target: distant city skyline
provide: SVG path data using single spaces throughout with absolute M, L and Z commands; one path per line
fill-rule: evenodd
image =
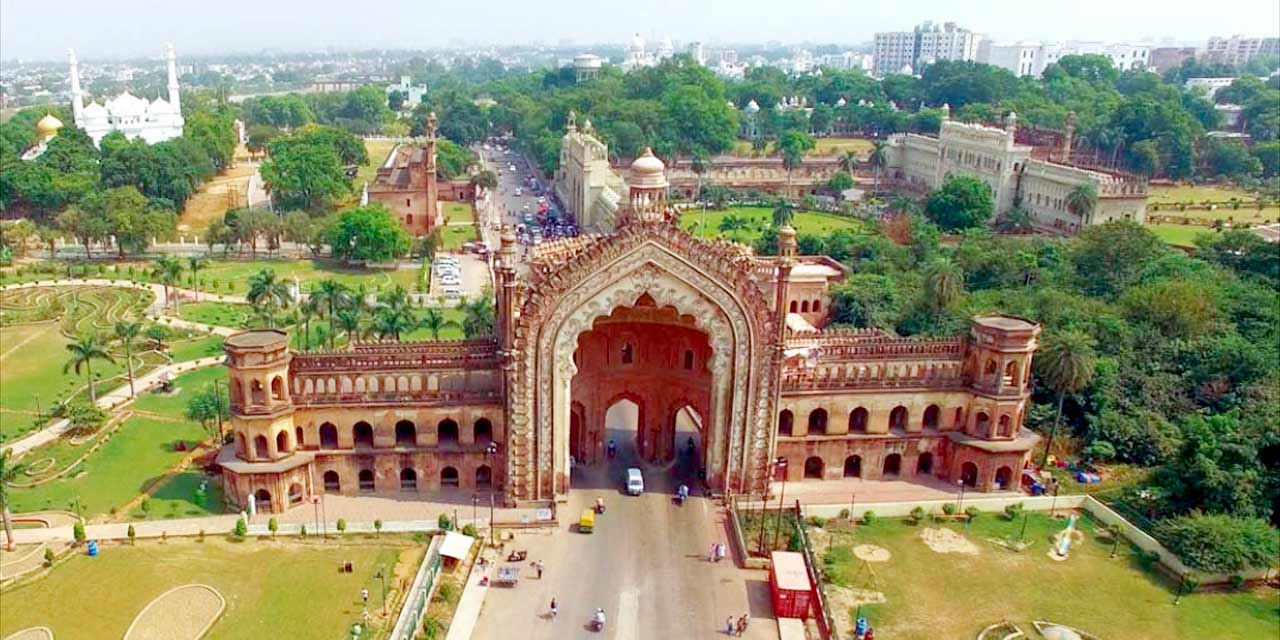
M 681 2 L 670 0 L 602 4 L 577 0 L 529 2 L 490 0 L 482 11 L 467 3 L 381 1 L 370 12 L 353 3 L 225 0 L 218 2 L 120 0 L 110 3 L 70 0 L 54 5 L 28 0 L 0 0 L 0 59 L 51 60 L 63 57 L 67 48 L 75 48 L 82 58 L 157 57 L 164 42 L 174 42 L 187 55 L 250 53 L 266 50 L 303 51 L 373 49 L 427 49 L 455 45 L 540 44 L 555 45 L 567 40 L 582 46 L 609 43 L 625 44 L 635 31 L 647 38 L 669 36 L 679 42 L 765 43 L 769 41 L 856 44 L 870 41 L 876 31 L 908 30 L 924 20 L 951 21 L 996 40 L 1095 40 L 1201 42 L 1213 35 L 1280 36 L 1280 3 L 1270 0 L 1227 0 L 1188 8 L 1159 0 L 1133 0 L 1125 3 L 1085 0 L 1069 3 L 1041 3 L 1030 13 L 1025 2 L 994 0 L 966 4 L 962 12 L 951 2 L 924 0 L 873 13 L 851 2 L 831 0 L 795 0 L 784 4 L 719 0 Z

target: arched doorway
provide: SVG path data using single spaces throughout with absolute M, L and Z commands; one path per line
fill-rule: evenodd
M 891 453 L 884 458 L 882 475 L 887 478 L 895 478 L 899 476 L 901 471 L 901 455 L 897 453 Z
M 298 448 L 304 448 L 304 430 L 300 425 L 295 428 L 295 446 Z
M 890 431 L 900 433 L 905 432 L 908 419 L 908 410 L 903 406 L 897 406 L 891 411 L 889 419 L 889 427 Z
M 437 440 L 438 444 L 457 444 L 459 439 L 458 432 L 458 423 L 451 419 L 444 419 L 437 424 Z
M 586 453 L 589 448 L 589 444 L 584 441 L 585 434 L 583 430 L 584 417 L 585 409 L 581 403 L 574 403 L 570 413 L 570 454 L 576 461 L 583 462 L 587 461 L 589 456 Z
M 412 421 L 406 420 L 401 420 L 396 423 L 395 428 L 395 442 L 397 447 L 410 447 L 416 445 L 416 426 Z
M 288 493 L 288 501 L 290 505 L 296 505 L 301 503 L 303 499 L 303 486 L 299 483 L 293 483 L 289 486 Z
M 931 474 L 933 467 L 933 454 L 930 452 L 923 452 L 917 457 L 916 474 L 924 476 Z
M 399 474 L 400 480 L 400 491 L 417 491 L 418 486 L 417 481 L 417 472 L 412 468 L 403 468 Z
M 1000 417 L 998 422 L 999 428 L 998 435 L 1002 437 L 1008 437 L 1013 435 L 1012 421 L 1009 415 L 1005 414 Z
M 337 449 L 339 445 L 338 435 L 336 426 L 327 422 L 322 424 L 319 430 L 320 447 L 323 449 Z
M 817 408 L 810 412 L 808 420 L 808 433 L 811 435 L 825 435 L 827 432 L 827 413 L 825 409 L 821 408 Z
M 975 418 L 975 434 L 980 437 L 985 437 L 990 435 L 990 416 L 985 412 L 979 412 Z
M 669 419 L 672 423 L 671 430 L 673 441 L 670 445 L 676 453 L 676 459 L 681 471 L 687 475 L 696 474 L 704 465 L 705 450 L 703 433 L 704 421 L 701 413 L 690 404 L 686 403 L 674 409 Z
M 492 484 L 492 475 L 490 467 L 486 465 L 481 465 L 475 469 L 475 484 L 476 488 L 491 488 Z
M 779 412 L 778 425 L 778 435 L 783 436 L 789 436 L 793 435 L 794 425 L 794 414 L 788 409 L 784 409 Z
M 454 488 L 459 487 L 459 475 L 457 469 L 451 466 L 445 466 L 440 473 L 440 486 L 443 488 Z
M 856 455 L 850 455 L 844 460 L 843 469 L 843 477 L 848 478 L 860 478 L 862 475 L 862 460 L 860 456 Z
M 1013 478 L 1013 473 L 1011 468 L 1007 466 L 1002 466 L 996 471 L 995 478 L 995 484 L 999 490 L 1007 490 L 1011 488 L 1010 486 Z
M 374 441 L 373 428 L 368 422 L 360 421 L 355 424 L 353 428 L 353 440 L 355 448 L 359 449 L 366 448 L 374 448 Z
M 358 474 L 358 489 L 362 492 L 371 492 L 375 491 L 375 475 L 373 471 L 369 469 L 361 469 Z
M 276 434 L 276 446 L 277 452 L 282 454 L 290 451 L 288 431 L 282 430 Z
M 323 475 L 323 485 L 326 493 L 341 493 L 341 488 L 340 477 L 337 471 L 333 470 L 328 470 Z
M 940 413 L 940 408 L 936 405 L 929 405 L 924 412 L 922 423 L 922 428 L 929 430 L 938 430 Z
M 972 487 L 976 487 L 978 479 L 978 468 L 976 464 L 972 462 L 964 462 L 961 468 L 961 481 L 965 486 Z
M 859 406 L 850 412 L 849 421 L 849 433 L 866 433 L 869 415 L 867 409 Z
M 262 459 L 269 458 L 270 456 L 269 446 L 267 438 L 263 435 L 259 435 L 254 438 L 254 452 L 256 457 Z
M 813 456 L 806 459 L 804 466 L 804 479 L 822 479 L 823 475 L 824 464 L 822 458 Z
M 486 444 L 493 440 L 493 429 L 492 422 L 486 418 L 480 418 L 473 423 L 473 442 L 480 444 Z
M 265 489 L 258 489 L 254 494 L 256 510 L 260 512 L 267 512 L 271 511 L 271 506 L 272 498 L 270 492 Z

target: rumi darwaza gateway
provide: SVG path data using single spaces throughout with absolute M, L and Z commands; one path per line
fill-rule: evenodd
M 518 264 L 515 234 L 507 228 L 494 258 L 495 330 L 491 338 L 462 341 L 358 343 L 342 351 L 293 353 L 282 330 L 251 330 L 226 339 L 234 441 L 218 453 L 228 500 L 243 506 L 252 495 L 259 510 L 279 512 L 323 494 L 405 496 L 448 490 L 497 490 L 508 505 L 545 505 L 568 496 L 571 465 L 604 460 L 606 411 L 622 399 L 639 407 L 635 450 L 648 461 L 665 464 L 677 454 L 676 415 L 695 415 L 701 444 L 696 451 L 710 490 L 761 494 L 786 458 L 786 480 L 934 478 L 984 491 L 1017 490 L 1022 468 L 1039 436 L 1022 428 L 1039 325 L 1000 314 L 973 318 L 967 334 L 937 339 L 900 338 L 877 330 L 829 328 L 830 288 L 848 275 L 843 265 L 827 257 L 797 255 L 794 229 L 780 230 L 780 256 L 760 256 L 733 242 L 697 239 L 678 228 L 663 162 L 646 150 L 628 168 L 627 191 L 613 232 L 552 241 L 532 248 L 527 267 Z

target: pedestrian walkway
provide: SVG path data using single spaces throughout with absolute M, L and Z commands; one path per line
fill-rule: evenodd
M 478 566 L 473 567 L 456 608 L 445 640 L 468 640 L 471 636 L 482 609 L 487 593 L 491 587 L 481 584 L 495 565 L 493 554 L 490 549 L 483 549 L 480 555 L 490 561 L 483 570 Z
M 197 369 L 222 363 L 226 356 L 219 355 L 196 360 L 170 364 L 159 367 L 144 375 L 136 378 L 133 385 L 137 395 L 159 386 L 176 375 Z M 65 434 L 71 427 L 70 420 L 62 419 L 5 447 L 15 457 L 22 455 Z M 98 397 L 96 404 L 105 411 L 113 411 L 135 398 L 130 393 L 130 386 L 126 381 L 124 385 Z

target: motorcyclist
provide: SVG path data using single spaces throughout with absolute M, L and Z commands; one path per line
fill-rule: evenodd
M 616 454 L 617 450 L 616 440 L 610 439 L 608 443 L 608 455 L 613 458 Z
M 606 622 L 606 616 L 603 608 L 597 608 L 592 620 L 597 630 L 603 630 Z
M 680 502 L 684 502 L 688 498 L 689 494 L 689 490 L 687 485 L 681 484 L 678 488 L 678 495 Z
M 596 509 L 597 513 L 603 513 L 605 509 L 604 502 L 602 497 L 596 497 Z

